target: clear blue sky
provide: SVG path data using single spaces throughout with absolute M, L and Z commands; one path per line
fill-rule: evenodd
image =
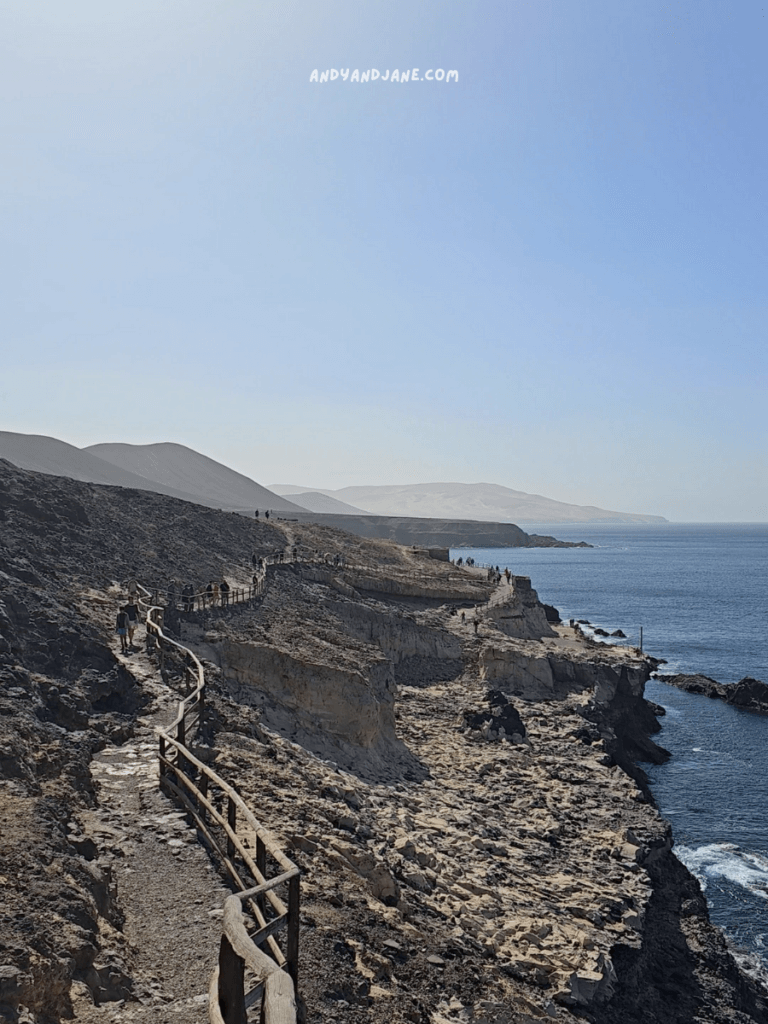
M 281 0 L 67 0 L 6 0 L 0 9 L 0 86 L 3 343 L 0 428 L 56 436 L 72 443 L 179 441 L 259 479 L 319 486 L 447 480 L 493 482 L 567 501 L 689 520 L 768 520 L 766 448 L 768 16 L 765 2 L 617 0 L 326 0 L 291 4 Z M 310 82 L 311 71 L 457 69 L 459 82 Z

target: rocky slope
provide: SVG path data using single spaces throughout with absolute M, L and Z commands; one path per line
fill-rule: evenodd
M 698 884 L 674 856 L 668 828 L 653 806 L 636 760 L 665 757 L 650 737 L 657 725 L 641 691 L 654 664 L 631 649 L 596 645 L 570 628 L 550 622 L 527 580 L 496 589 L 484 577 L 385 541 L 364 540 L 313 524 L 262 523 L 155 495 L 37 475 L 0 463 L 0 816 L 3 826 L 0 867 L 4 882 L 0 938 L 0 1003 L 8 1019 L 51 1020 L 74 1013 L 85 1022 L 154 1019 L 134 874 L 151 872 L 153 846 L 139 841 L 148 828 L 171 832 L 162 808 L 125 797 L 118 810 L 122 853 L 111 850 L 106 820 L 110 756 L 129 766 L 147 745 L 142 738 L 162 695 L 143 655 L 117 656 L 111 629 L 119 581 L 133 574 L 164 589 L 171 580 L 248 582 L 251 554 L 297 553 L 298 561 L 269 567 L 265 595 L 256 607 L 167 615 L 169 626 L 204 659 L 209 680 L 208 756 L 300 862 L 304 872 L 301 984 L 310 1021 L 520 1022 L 590 1020 L 601 1023 L 765 1022 L 764 995 L 740 973 L 708 916 Z M 169 950 L 210 943 L 210 923 L 192 915 L 164 918 Z M 168 991 L 176 1020 L 204 1020 L 204 1009 L 185 975 L 183 992 Z M 182 857 L 185 871 L 161 873 L 183 902 L 193 865 Z M 199 995 L 209 982 L 201 968 Z

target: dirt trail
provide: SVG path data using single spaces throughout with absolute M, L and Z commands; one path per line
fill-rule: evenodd
M 179 697 L 161 682 L 158 671 L 142 650 L 121 656 L 115 642 L 115 654 L 129 668 L 152 700 L 144 716 L 138 719 L 134 738 L 119 747 L 108 746 L 92 760 L 91 769 L 99 796 L 97 809 L 79 815 L 84 836 L 92 838 L 100 854 L 109 861 L 119 903 L 126 916 L 123 931 L 101 936 L 103 953 L 96 964 L 104 983 L 104 997 L 110 1001 L 94 1007 L 87 986 L 81 985 L 74 1006 L 76 1020 L 85 1024 L 106 1021 L 129 1021 L 145 1024 L 172 1021 L 181 1024 L 203 1024 L 207 1019 L 207 988 L 218 950 L 223 901 L 228 893 L 184 816 L 158 789 L 157 744 L 154 728 L 173 719 Z M 125 992 L 123 969 L 134 981 Z M 143 626 L 135 639 L 137 646 L 145 639 Z

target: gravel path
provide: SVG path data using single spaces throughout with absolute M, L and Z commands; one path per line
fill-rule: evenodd
M 157 743 L 153 729 L 173 719 L 178 697 L 161 682 L 158 671 L 142 651 L 123 656 L 115 652 L 139 680 L 144 691 L 153 698 L 146 715 L 138 720 L 134 738 L 121 746 L 108 746 L 92 760 L 91 769 L 99 797 L 98 809 L 81 815 L 84 834 L 94 839 L 100 853 L 110 861 L 119 904 L 125 915 L 124 930 L 102 937 L 103 954 L 95 966 L 112 965 L 110 1001 L 94 1007 L 83 984 L 74 1007 L 76 1020 L 86 1024 L 109 1020 L 153 1023 L 200 1024 L 207 1020 L 207 991 L 221 936 L 220 923 L 224 898 L 229 894 L 184 816 L 158 789 Z M 122 966 L 133 981 L 133 999 L 119 1000 L 119 978 Z M 143 640 L 143 627 L 135 641 Z M 106 952 L 111 939 L 114 951 Z M 111 973 L 101 968 L 102 977 Z

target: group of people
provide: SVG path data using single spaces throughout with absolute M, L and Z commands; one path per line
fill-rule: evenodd
M 138 590 L 135 597 L 129 593 L 129 599 L 127 603 L 119 608 L 116 618 L 116 632 L 119 638 L 122 653 L 127 653 L 134 647 L 134 635 L 139 623 L 139 610 L 137 602 Z
M 196 591 L 192 584 L 188 584 L 183 587 L 180 594 L 183 612 L 191 612 L 195 610 L 196 599 L 200 608 L 220 606 L 228 606 L 230 602 L 230 584 L 223 578 L 219 581 L 210 581 L 201 591 Z M 172 595 L 169 589 L 169 604 L 175 605 L 175 593 Z

